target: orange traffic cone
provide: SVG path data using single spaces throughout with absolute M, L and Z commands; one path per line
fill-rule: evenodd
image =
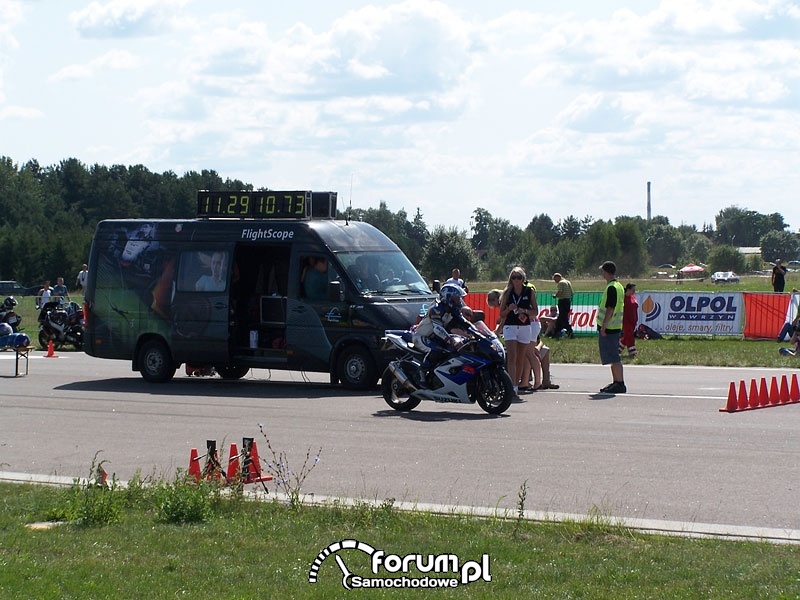
M 201 469 L 199 463 L 199 457 L 197 448 L 191 448 L 190 455 L 190 461 L 188 470 L 188 474 L 192 477 L 198 482 L 202 479 Z
M 798 379 L 796 374 L 792 374 L 792 379 L 790 389 L 790 402 L 796 402 L 800 401 L 800 385 L 798 385 Z
M 229 483 L 237 480 L 241 474 L 238 448 L 235 443 L 231 443 L 228 462 L 228 467 L 226 477 Z
M 270 481 L 274 478 L 269 475 L 262 475 L 259 456 L 256 441 L 252 438 L 243 438 L 243 452 L 245 456 L 245 466 L 243 470 L 245 474 L 245 483 L 254 483 L 259 482 Z
M 48 339 L 47 351 L 45 355 L 45 358 L 57 358 L 59 357 L 55 354 L 54 347 L 54 343 L 52 339 L 50 339 L 49 341 Z
M 780 401 L 780 395 L 777 381 L 777 377 L 772 377 L 771 382 L 769 394 L 769 400 L 771 405 L 777 405 Z
M 103 465 L 98 465 L 95 481 L 95 485 L 98 487 L 107 488 L 107 473 L 102 466 Z
M 755 379 L 751 379 L 750 387 L 749 404 L 749 409 L 758 408 L 759 404 L 759 397 L 757 381 Z
M 759 402 L 761 407 L 769 405 L 769 394 L 767 385 L 766 378 L 762 377 L 760 381 L 759 398 Z
M 735 412 L 738 407 L 736 392 L 736 387 L 735 382 L 730 382 L 727 402 L 725 407 L 718 410 L 721 412 Z
M 739 410 L 743 410 L 748 407 L 748 403 L 746 385 L 744 380 L 740 380 L 738 396 L 737 406 Z
M 786 375 L 781 376 L 781 382 L 780 386 L 779 397 L 781 403 L 789 403 L 789 396 L 788 379 Z

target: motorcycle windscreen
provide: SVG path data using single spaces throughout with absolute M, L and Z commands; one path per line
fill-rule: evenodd
M 220 249 L 183 251 L 180 255 L 174 284 L 175 288 L 172 303 L 172 349 L 175 361 L 196 364 L 225 364 L 228 358 L 229 316 L 229 292 L 230 252 Z

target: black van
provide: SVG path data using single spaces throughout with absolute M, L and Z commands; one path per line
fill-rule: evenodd
M 303 192 L 198 192 L 198 219 L 182 220 L 106 220 L 99 223 L 93 240 L 85 295 L 86 321 L 85 352 L 95 357 L 126 360 L 150 382 L 168 382 L 182 363 L 192 370 L 213 368 L 222 378 L 240 379 L 252 368 L 329 372 L 331 381 L 352 389 L 373 388 L 389 359 L 380 348 L 384 329 L 408 329 L 436 296 L 400 249 L 380 231 L 367 223 L 334 220 L 336 193 L 315 193 Z

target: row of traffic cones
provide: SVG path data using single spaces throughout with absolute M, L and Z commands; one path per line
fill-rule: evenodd
M 257 483 L 270 481 L 274 478 L 270 475 L 262 474 L 261 465 L 256 442 L 253 438 L 243 438 L 241 455 L 235 442 L 230 447 L 227 471 L 223 473 L 217 450 L 216 440 L 207 440 L 207 452 L 204 456 L 206 460 L 201 471 L 199 460 L 204 457 L 199 456 L 197 448 L 191 448 L 188 473 L 197 481 L 225 478 L 227 484 L 240 483 Z
M 792 374 L 790 386 L 786 375 L 781 376 L 779 385 L 777 377 L 772 377 L 771 382 L 768 388 L 766 378 L 760 378 L 760 386 L 755 379 L 750 380 L 749 392 L 744 380 L 739 381 L 738 392 L 735 382 L 731 382 L 726 406 L 718 410 L 722 412 L 736 412 L 773 406 L 800 402 L 800 388 L 798 384 L 797 374 Z

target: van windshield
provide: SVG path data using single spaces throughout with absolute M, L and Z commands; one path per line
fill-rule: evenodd
M 389 295 L 431 294 L 429 286 L 402 252 L 348 252 L 338 254 L 339 259 L 344 267 L 347 275 L 361 293 L 377 293 Z

